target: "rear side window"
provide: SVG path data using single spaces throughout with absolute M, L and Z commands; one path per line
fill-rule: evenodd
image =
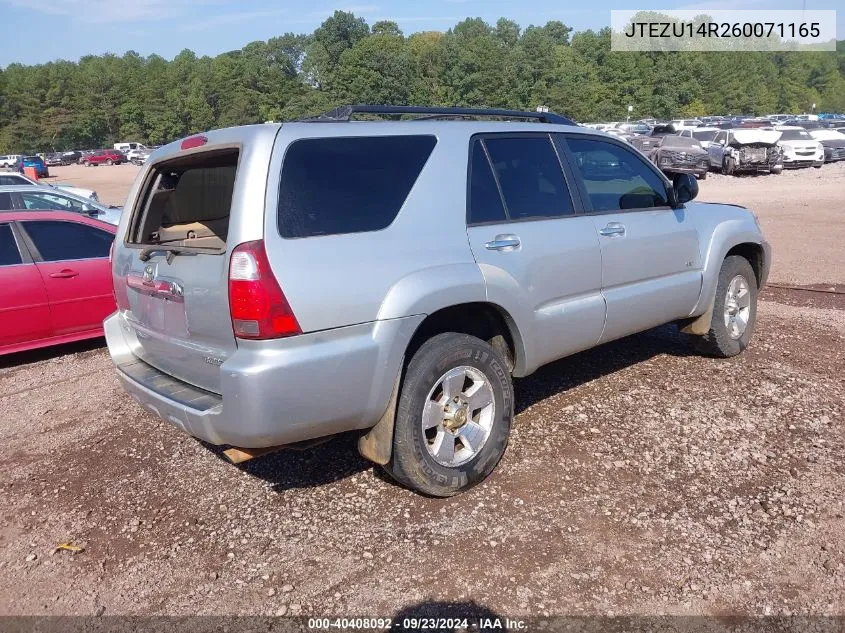
M 27 180 L 16 175 L 10 174 L 0 174 L 0 186 L 7 186 L 28 185 L 32 184 Z
M 114 237 L 111 233 L 89 226 L 72 222 L 52 221 L 29 221 L 23 223 L 23 227 L 44 261 L 58 261 L 108 257 L 110 247 Z
M 278 225 L 280 234 L 286 238 L 295 238 L 382 230 L 394 221 L 437 142 L 434 136 L 382 136 L 308 139 L 296 141 L 288 148 L 282 170 L 278 209 Z
M 22 263 L 22 258 L 11 230 L 11 226 L 7 224 L 0 224 L 0 266 L 8 266 Z
M 549 136 L 536 137 L 512 137 L 488 138 L 484 141 L 504 198 L 509 220 L 519 220 L 533 218 L 558 217 L 574 213 L 571 197 L 555 150 Z
M 12 194 L 8 192 L 0 192 L 0 210 L 11 210 L 15 208 L 13 201 Z
M 500 194 L 488 159 L 481 141 L 476 139 L 473 144 L 470 173 L 469 210 L 467 224 L 477 224 L 491 222 L 506 222 L 506 215 Z

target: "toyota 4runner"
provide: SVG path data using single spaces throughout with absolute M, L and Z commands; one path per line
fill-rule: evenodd
M 304 121 L 216 130 L 166 145 L 152 153 L 131 190 L 111 257 L 117 311 L 104 322 L 109 349 L 124 388 L 148 410 L 191 435 L 224 448 L 235 462 L 278 448 L 352 430 L 362 431 L 358 449 L 404 485 L 430 495 L 451 496 L 481 481 L 493 470 L 505 450 L 514 413 L 513 377 L 526 376 L 556 359 L 669 322 L 677 322 L 708 356 L 729 357 L 744 351 L 754 331 L 758 295 L 770 268 L 770 249 L 752 212 L 736 205 L 693 203 L 699 187 L 691 175 L 678 175 L 673 186 L 650 161 L 623 141 L 549 113 L 405 107 L 350 106 Z M 390 121 L 351 121 L 360 112 L 405 117 Z

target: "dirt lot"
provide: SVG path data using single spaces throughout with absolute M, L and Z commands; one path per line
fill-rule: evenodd
M 0 431 L 6 439 L 6 459 L 0 466 L 3 512 L 0 522 L 0 612 L 15 614 L 283 614 L 388 616 L 409 612 L 438 613 L 438 603 L 470 603 L 510 617 L 532 614 L 845 614 L 845 428 L 845 296 L 772 288 L 762 296 L 756 337 L 747 353 L 724 362 L 691 355 L 685 340 L 671 327 L 660 328 L 558 362 L 516 383 L 518 414 L 507 454 L 488 482 L 453 500 L 429 500 L 395 486 L 356 453 L 351 435 L 307 451 L 279 453 L 236 469 L 206 447 L 150 416 L 121 391 L 101 342 L 0 359 Z M 728 178 L 714 175 L 702 184 L 702 199 L 736 202 L 755 208 L 776 251 L 772 281 L 829 286 L 845 282 L 845 164 L 769 177 Z M 103 200 L 119 203 L 135 172 L 133 167 L 73 168 L 55 169 L 58 179 L 96 188 Z M 85 548 L 82 553 L 53 550 L 66 541 Z

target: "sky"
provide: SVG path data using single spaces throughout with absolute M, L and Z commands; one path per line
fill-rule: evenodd
M 336 9 L 351 11 L 371 24 L 382 19 L 396 20 L 405 33 L 433 30 L 444 31 L 466 17 L 480 17 L 493 24 L 500 17 L 507 17 L 524 26 L 558 20 L 578 30 L 597 29 L 610 25 L 610 10 L 622 9 L 838 9 L 842 0 L 593 0 L 587 3 L 562 0 L 347 0 L 311 0 L 307 2 L 287 0 L 142 0 L 0 0 L 0 68 L 12 63 L 36 64 L 58 59 L 78 60 L 83 55 L 110 53 L 121 55 L 129 49 L 145 56 L 154 53 L 170 59 L 187 47 L 200 55 L 213 55 L 240 48 L 252 41 L 268 39 L 286 32 L 310 33 Z M 845 9 L 837 13 L 837 37 L 845 39 Z

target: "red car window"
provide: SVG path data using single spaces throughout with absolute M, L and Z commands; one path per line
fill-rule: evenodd
M 109 252 L 114 235 L 105 231 L 79 223 L 59 221 L 26 221 L 22 225 L 44 261 L 59 261 L 108 257 Z
M 10 224 L 0 224 L 0 266 L 7 266 L 21 264 L 22 258 L 13 235 Z

